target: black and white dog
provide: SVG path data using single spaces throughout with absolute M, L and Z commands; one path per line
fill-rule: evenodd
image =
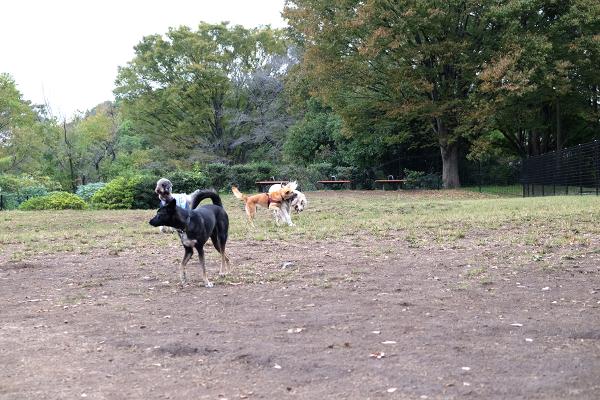
M 214 246 L 221 255 L 221 263 L 219 273 L 223 275 L 229 272 L 229 259 L 225 252 L 225 248 L 228 237 L 228 229 L 229 223 L 228 216 L 217 193 L 209 190 L 196 190 L 192 199 L 191 209 L 186 209 L 178 206 L 175 198 L 170 200 L 158 210 L 156 215 L 148 222 L 153 226 L 168 226 L 182 232 L 182 242 L 185 253 L 179 269 L 181 282 L 183 286 L 187 283 L 185 267 L 193 254 L 193 247 L 197 250 L 199 258 L 203 280 L 206 287 L 214 286 L 208 279 L 206 273 L 204 254 L 204 245 L 210 238 Z M 196 208 L 202 200 L 210 197 L 213 203 Z
M 288 183 L 287 185 L 292 188 L 295 194 L 291 198 L 284 200 L 279 210 L 274 210 L 274 215 L 277 225 L 282 220 L 290 226 L 296 226 L 291 220 L 291 212 L 292 208 L 297 214 L 304 210 L 308 203 L 306 196 L 301 191 L 297 190 L 297 182 L 295 181 Z M 281 189 L 282 185 L 280 184 L 273 184 L 268 191 L 269 193 Z

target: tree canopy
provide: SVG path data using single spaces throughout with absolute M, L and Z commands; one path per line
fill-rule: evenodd
M 78 185 L 137 174 L 154 175 L 173 170 L 222 170 L 224 165 L 251 163 L 266 171 L 269 163 L 291 172 L 303 168 L 322 174 L 336 168 L 365 176 L 400 174 L 408 166 L 441 176 L 445 187 L 456 187 L 469 178 L 473 164 L 488 160 L 513 161 L 600 138 L 600 3 L 596 0 L 395 0 L 288 0 L 283 13 L 290 26 L 284 30 L 267 27 L 247 28 L 226 23 L 176 27 L 141 38 L 130 61 L 119 68 L 114 90 L 116 101 L 103 103 L 67 121 L 57 119 L 45 105 L 34 105 L 23 98 L 10 74 L 0 74 L 0 176 L 32 177 L 73 192 Z

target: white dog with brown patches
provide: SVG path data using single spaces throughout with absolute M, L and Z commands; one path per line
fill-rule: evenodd
M 294 192 L 294 196 L 290 199 L 284 200 L 281 206 L 278 210 L 274 210 L 274 216 L 277 224 L 282 220 L 290 226 L 296 226 L 291 220 L 291 209 L 299 213 L 304 210 L 308 203 L 306 196 L 297 189 L 297 182 L 294 181 L 287 184 L 288 187 L 292 188 Z M 269 188 L 268 192 L 271 193 L 282 188 L 282 184 L 274 184 Z

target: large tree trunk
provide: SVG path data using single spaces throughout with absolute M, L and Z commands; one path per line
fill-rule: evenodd
M 533 130 L 529 131 L 528 138 L 528 152 L 529 156 L 536 156 L 541 154 L 540 151 L 540 139 L 538 130 L 532 129 Z
M 440 148 L 442 159 L 442 182 L 444 188 L 453 188 L 460 187 L 459 170 L 459 148 L 457 143 L 449 141 L 449 134 L 448 129 L 444 122 L 441 118 L 436 118 L 436 127 L 439 140 Z
M 460 187 L 459 170 L 459 149 L 457 143 L 452 143 L 450 144 L 440 144 L 440 147 L 442 159 L 442 180 L 444 188 L 455 188 Z

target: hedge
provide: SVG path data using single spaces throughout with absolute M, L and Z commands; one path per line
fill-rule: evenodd
M 20 210 L 51 210 L 74 209 L 86 209 L 87 205 L 82 198 L 74 194 L 66 192 L 54 192 L 47 195 L 32 198 L 22 203 L 19 207 Z

